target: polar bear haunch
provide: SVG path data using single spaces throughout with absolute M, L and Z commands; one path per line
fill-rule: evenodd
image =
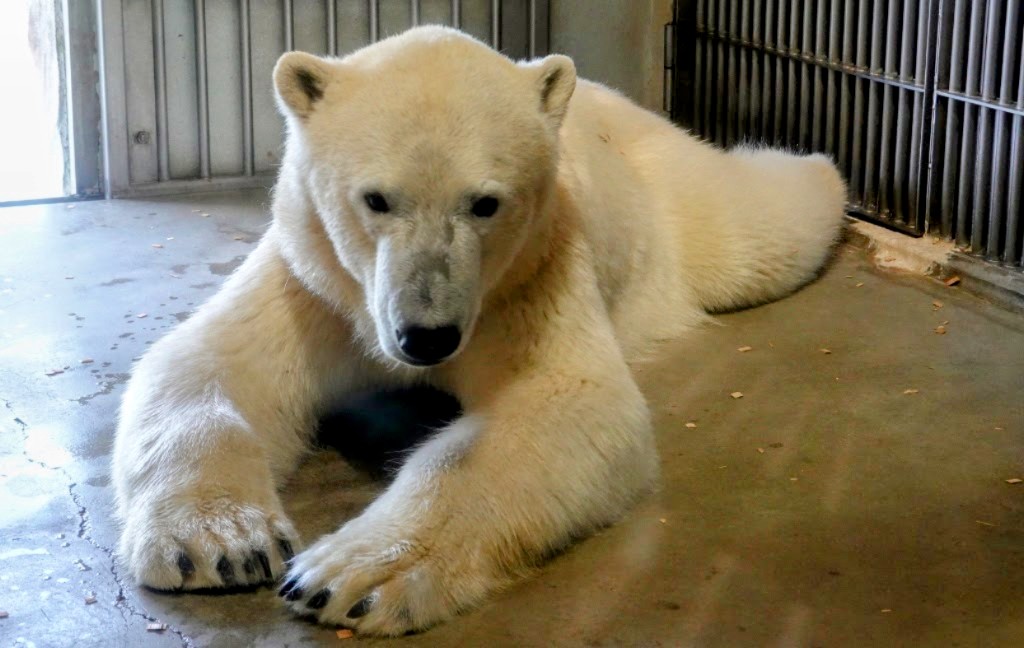
M 716 311 L 776 299 L 811 279 L 825 259 L 842 223 L 845 187 L 833 165 L 821 156 L 802 157 L 773 150 L 722 151 L 704 144 L 607 88 L 576 78 L 573 62 L 561 55 L 518 64 L 453 29 L 423 26 L 335 60 L 295 52 L 283 55 L 274 73 L 278 102 L 288 122 L 287 147 L 273 198 L 274 222 L 258 246 L 215 297 L 144 355 L 125 392 L 115 444 L 113 474 L 123 526 L 118 556 L 136 580 L 157 589 L 195 589 L 287 579 L 282 593 L 296 612 L 372 634 L 393 635 L 430 626 L 477 604 L 561 546 L 619 518 L 651 485 L 659 473 L 648 408 L 628 368 L 655 341 L 684 333 Z M 464 414 L 415 447 L 380 498 L 354 519 L 286 561 L 300 541 L 277 492 L 313 443 L 318 415 L 347 394 L 427 385 L 455 395 Z M 424 338 L 411 347 L 408 333 L 446 329 L 445 340 Z

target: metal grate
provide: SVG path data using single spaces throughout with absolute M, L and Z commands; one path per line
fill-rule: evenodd
M 1022 0 L 680 0 L 677 5 L 673 66 L 672 114 L 702 137 L 725 146 L 762 142 L 807 151 L 823 151 L 833 156 L 850 182 L 849 209 L 861 216 L 916 235 L 928 230 L 954 238 L 969 251 L 1016 266 L 1021 266 L 1021 195 L 1024 115 L 1022 67 Z
M 107 129 L 110 148 L 109 178 L 113 195 L 156 193 L 259 184 L 274 173 L 281 150 L 283 123 L 274 106 L 270 72 L 280 53 L 294 49 L 338 56 L 418 24 L 445 24 L 456 26 L 518 59 L 547 53 L 548 0 L 107 0 L 104 4 L 104 24 L 118 30 L 117 38 L 105 38 L 105 44 L 121 45 L 105 55 L 124 60 L 123 78 L 107 84 Z

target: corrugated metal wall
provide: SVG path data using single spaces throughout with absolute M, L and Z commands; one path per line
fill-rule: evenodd
M 1024 77 L 1021 73 L 1024 18 L 1021 0 L 681 0 L 677 6 L 675 58 L 673 62 L 673 115 L 706 139 L 728 146 L 743 142 L 765 142 L 801 150 L 827 152 L 835 158 L 850 182 L 850 210 L 867 218 L 916 235 L 928 230 L 954 239 L 969 251 L 1017 268 L 1022 265 L 1022 163 L 1024 159 Z
M 109 83 L 108 104 L 113 104 L 107 127 L 115 132 L 111 154 L 125 159 L 112 161 L 113 194 L 151 193 L 252 184 L 275 171 L 281 152 L 283 123 L 275 108 L 270 73 L 280 53 L 293 49 L 322 54 L 343 54 L 417 24 L 452 24 L 498 47 L 508 55 L 519 58 L 547 53 L 548 0 L 117 0 L 114 9 L 105 8 L 107 26 L 120 25 L 120 50 L 107 53 L 123 57 L 123 93 Z M 123 128 L 124 150 L 115 148 Z

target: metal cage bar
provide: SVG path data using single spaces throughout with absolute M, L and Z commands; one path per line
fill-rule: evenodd
M 684 27 L 694 31 L 694 51 L 687 55 L 693 94 L 673 116 L 686 113 L 686 125 L 706 140 L 725 146 L 752 139 L 806 151 L 822 151 L 833 155 L 850 182 L 850 211 L 913 235 L 929 230 L 951 238 L 966 252 L 1019 269 L 1024 263 L 1024 216 L 1024 0 L 695 0 L 694 19 L 673 29 L 678 42 Z M 666 67 L 680 74 L 678 59 Z

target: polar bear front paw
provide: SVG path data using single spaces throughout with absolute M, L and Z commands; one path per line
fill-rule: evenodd
M 294 548 L 298 546 L 298 536 L 277 501 L 267 507 L 243 503 L 224 495 L 211 498 L 180 496 L 141 506 L 136 503 L 129 507 L 119 547 L 119 556 L 139 583 L 160 590 L 186 590 L 248 586 L 275 581 L 285 570 L 285 564 L 294 557 Z
M 423 534 L 383 525 L 368 524 L 358 518 L 339 531 L 322 539 L 292 560 L 286 582 L 278 592 L 297 614 L 314 617 L 321 623 L 347 626 L 367 634 L 393 636 L 428 628 L 476 604 L 499 584 L 486 551 L 469 537 L 453 544 L 443 533 Z

